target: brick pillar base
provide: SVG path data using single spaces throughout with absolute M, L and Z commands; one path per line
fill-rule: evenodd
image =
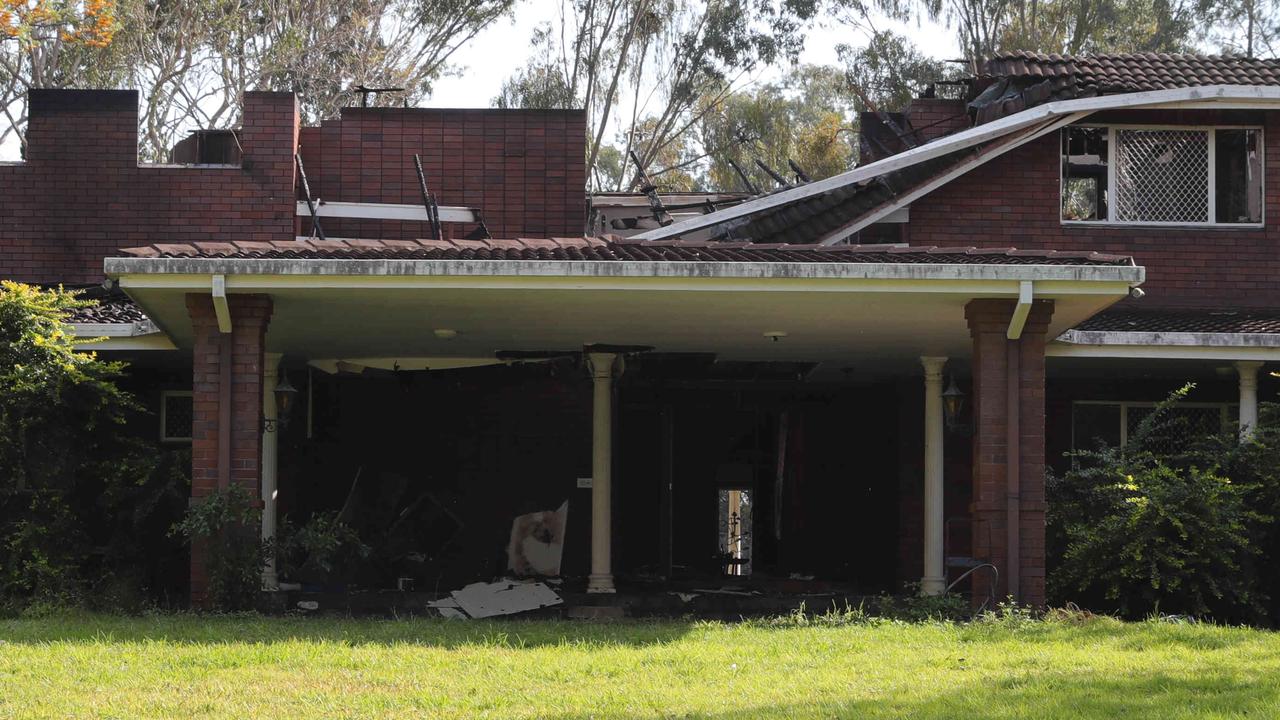
M 1024 604 L 1042 606 L 1045 602 L 1045 349 L 1047 328 L 1054 307 L 1051 301 L 1035 301 L 1019 340 L 1008 340 L 1006 335 L 1015 304 L 1012 300 L 979 299 L 971 301 L 965 308 L 973 342 L 973 492 L 971 508 L 974 558 L 994 564 L 1000 570 L 997 601 L 1015 593 Z M 1015 360 L 1018 421 L 1018 524 L 1019 530 L 1018 587 L 1016 593 L 1008 585 L 1010 572 L 1008 535 L 1009 497 L 1008 471 L 1010 360 Z M 974 586 L 980 602 L 986 591 L 987 581 L 978 578 Z
M 211 296 L 188 294 L 186 300 L 194 332 L 193 365 L 192 495 L 193 502 L 233 482 L 248 488 L 256 499 L 260 494 L 262 384 L 265 334 L 272 310 L 271 298 L 265 295 L 230 295 L 228 299 L 233 332 L 223 334 L 219 331 Z M 205 549 L 198 543 L 192 549 L 190 582 L 192 606 L 200 607 L 207 603 L 208 578 L 205 565 Z

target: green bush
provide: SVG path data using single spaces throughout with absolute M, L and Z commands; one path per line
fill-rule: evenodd
M 327 581 L 340 574 L 341 569 L 351 563 L 367 558 L 371 552 L 369 546 L 362 542 L 357 532 L 349 526 L 339 521 L 335 512 L 313 514 L 307 523 L 298 525 L 286 517 L 278 530 L 275 547 L 280 578 L 301 582 Z
M 1052 558 L 1049 576 L 1051 598 L 1136 618 L 1159 612 L 1212 617 L 1233 621 L 1257 622 L 1264 619 L 1264 597 L 1258 578 L 1259 533 L 1273 522 L 1254 502 L 1251 484 L 1233 482 L 1223 461 L 1224 440 L 1206 438 L 1182 447 L 1175 456 L 1153 452 L 1154 438 L 1178 434 L 1177 421 L 1168 411 L 1192 389 L 1190 385 L 1173 394 L 1143 421 L 1123 449 L 1103 445 L 1094 450 L 1072 453 L 1073 468 L 1061 478 L 1049 477 L 1049 547 Z
M 183 535 L 192 545 L 199 544 L 204 548 L 209 587 L 209 601 L 214 609 L 222 611 L 240 611 L 253 609 L 262 586 L 262 574 L 272 549 L 271 543 L 262 539 L 260 533 L 260 513 L 255 496 L 241 485 L 233 484 L 208 495 L 191 504 L 183 520 L 174 526 L 173 533 Z
M 143 412 L 132 396 L 117 386 L 126 367 L 121 363 L 103 361 L 65 330 L 69 313 L 92 303 L 71 292 L 0 281 L 0 604 L 10 607 L 101 603 L 102 589 L 124 575 L 133 575 L 144 590 L 155 583 L 154 560 L 165 557 L 164 538 L 187 495 L 186 465 L 132 437 L 124 428 L 129 418 Z

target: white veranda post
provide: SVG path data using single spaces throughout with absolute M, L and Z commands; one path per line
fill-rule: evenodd
M 1258 423 L 1257 379 L 1259 370 L 1263 363 L 1259 361 L 1237 361 L 1235 365 L 1239 378 L 1239 426 L 1241 437 L 1246 438 L 1251 437 Z
M 263 502 L 261 536 L 264 541 L 272 541 L 276 535 L 277 485 L 277 459 L 278 415 L 275 394 L 278 376 L 278 367 L 282 356 L 278 353 L 266 353 L 264 359 L 262 394 L 263 428 L 261 450 L 261 498 Z M 278 581 L 275 554 L 270 553 L 262 574 L 263 589 L 274 590 L 278 588 Z
M 592 493 L 591 556 L 591 571 L 588 584 L 588 593 L 614 593 L 615 589 L 611 569 L 611 489 L 613 410 L 612 406 L 613 380 L 618 360 L 616 353 L 587 353 L 588 363 L 593 381 Z
M 944 453 L 944 420 L 942 371 L 947 357 L 921 357 L 924 370 L 925 389 L 924 410 L 924 572 L 921 582 L 921 593 L 928 595 L 938 595 L 944 593 L 946 581 L 944 558 L 944 492 L 943 475 Z

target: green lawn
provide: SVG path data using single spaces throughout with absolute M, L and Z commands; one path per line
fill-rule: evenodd
M 1104 619 L 1085 623 L 867 624 L 838 627 L 784 627 L 686 622 L 637 623 L 406 621 L 327 619 L 75 616 L 0 621 L 0 717 L 233 717 L 238 718 L 345 717 L 643 718 L 694 717 L 1131 718 L 1280 717 L 1280 634 L 1253 630 L 1150 622 L 1130 625 Z

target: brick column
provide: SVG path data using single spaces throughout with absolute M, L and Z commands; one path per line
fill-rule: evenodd
M 265 334 L 272 310 L 271 298 L 265 295 L 232 295 L 228 297 L 233 332 L 224 334 L 219 331 L 211 296 L 191 293 L 186 299 L 194 333 L 193 368 L 192 495 L 193 502 L 228 484 L 234 483 L 247 487 L 255 498 L 260 495 L 262 391 Z M 191 573 L 191 601 L 196 607 L 207 600 L 207 581 L 203 548 L 198 545 L 192 548 Z M 229 360 L 229 369 L 224 367 L 224 360 Z M 224 387 L 224 378 L 229 378 L 229 384 Z
M 1013 593 L 1024 603 L 1039 606 L 1045 603 L 1045 410 L 1045 356 L 1046 332 L 1053 308 L 1052 301 L 1035 301 L 1019 340 L 1008 340 L 1006 335 L 1015 304 L 1012 300 L 978 299 L 965 306 L 973 343 L 973 406 L 974 430 L 972 518 L 974 558 L 994 564 L 1001 572 L 996 596 L 999 601 Z M 1017 460 L 1018 488 L 1009 488 L 1009 420 L 1012 408 L 1009 401 L 1011 359 L 1016 366 Z M 1008 584 L 1011 569 L 1008 558 L 1010 498 L 1016 496 L 1019 550 L 1016 593 Z M 986 592 L 986 579 L 977 579 L 974 586 L 978 597 Z

